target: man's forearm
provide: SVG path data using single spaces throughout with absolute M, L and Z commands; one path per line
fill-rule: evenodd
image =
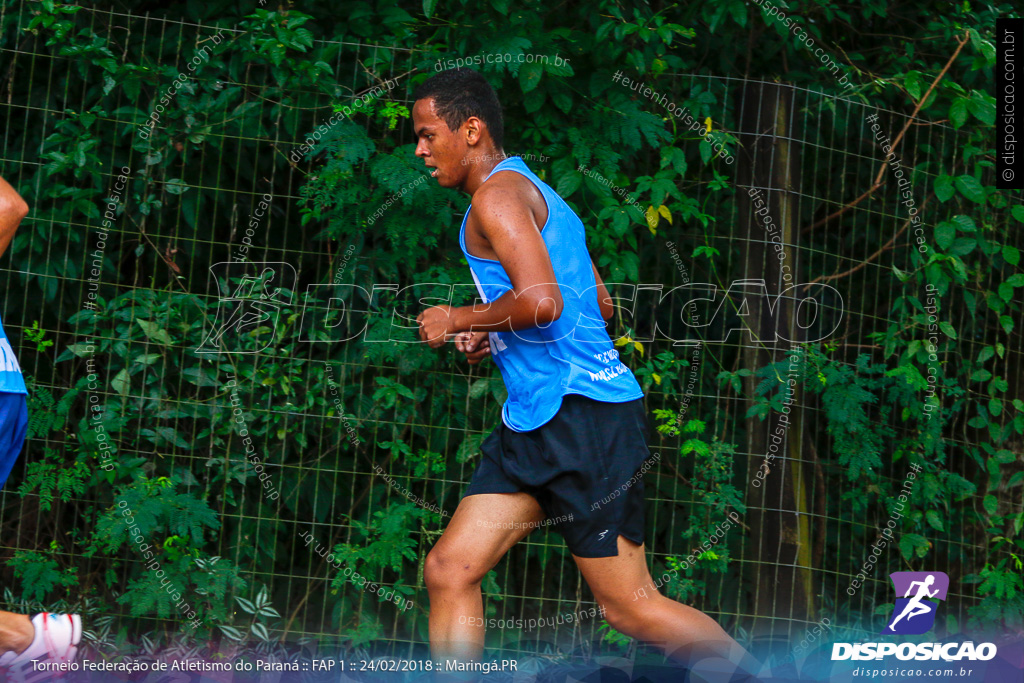
M 28 207 L 26 203 L 11 185 L 0 176 L 0 258 L 5 253 L 12 240 L 21 221 L 28 214 Z
M 470 331 L 512 331 L 548 325 L 560 315 L 562 304 L 551 297 L 527 299 L 521 296 L 517 297 L 515 290 L 510 290 L 490 304 L 477 304 L 451 309 L 453 332 Z

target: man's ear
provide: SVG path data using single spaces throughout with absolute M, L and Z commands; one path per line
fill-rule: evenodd
M 485 125 L 482 120 L 475 116 L 471 116 L 462 124 L 465 130 L 466 142 L 471 146 L 480 143 Z

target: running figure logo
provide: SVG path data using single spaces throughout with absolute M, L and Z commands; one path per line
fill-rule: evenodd
M 890 576 L 898 595 L 904 596 L 896 599 L 895 607 L 890 622 L 881 633 L 887 635 L 895 634 L 912 635 L 924 634 L 932 628 L 939 602 L 927 598 L 946 599 L 949 582 L 948 576 L 941 572 L 894 572 Z
M 196 353 L 219 353 L 252 354 L 261 352 L 270 346 L 276 337 L 278 317 L 281 307 L 290 303 L 297 278 L 294 268 L 288 263 L 240 262 L 220 262 L 210 267 L 221 295 L 211 330 L 197 349 Z

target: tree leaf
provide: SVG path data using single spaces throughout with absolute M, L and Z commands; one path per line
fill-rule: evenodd
M 182 376 L 190 383 L 200 387 L 217 387 L 221 384 L 218 380 L 203 369 L 199 367 L 193 367 L 182 370 Z
M 182 180 L 177 178 L 167 180 L 165 185 L 165 189 L 169 194 L 180 195 L 190 189 L 187 185 L 184 184 Z
M 172 341 L 168 333 L 157 324 L 147 320 L 138 319 L 137 322 L 147 337 L 163 345 L 171 345 Z
M 972 237 L 958 237 L 949 251 L 955 255 L 962 256 L 969 254 L 977 247 L 977 240 Z
M 939 175 L 936 179 L 934 185 L 934 191 L 936 196 L 941 202 L 945 202 L 954 196 L 955 192 L 952 176 L 946 175 Z
M 955 128 L 960 128 L 966 120 L 968 113 L 968 98 L 960 97 L 953 102 L 950 108 L 949 117 Z
M 920 85 L 920 73 L 914 69 L 908 72 L 904 78 L 904 86 L 915 101 L 919 100 L 921 94 Z
M 994 495 L 988 494 L 983 499 L 983 506 L 986 512 L 987 512 L 991 515 L 995 515 L 997 511 L 998 506 L 998 502 Z
M 653 233 L 659 222 L 659 214 L 654 206 L 649 206 L 644 214 L 648 225 Z
M 523 63 L 519 70 L 519 81 L 523 93 L 528 93 L 534 90 L 540 84 L 544 71 L 543 65 L 536 63 Z
M 969 200 L 979 204 L 983 204 L 985 200 L 985 193 L 983 188 L 977 179 L 969 175 L 962 175 L 955 180 L 955 184 L 958 190 Z
M 665 217 L 669 224 L 672 225 L 672 217 L 670 212 L 668 208 L 664 205 L 660 205 L 658 208 L 658 212 L 661 216 Z
M 130 387 L 130 376 L 127 368 L 122 368 L 111 381 L 111 385 L 113 389 L 123 396 L 127 395 Z
M 943 222 L 935 227 L 935 242 L 941 249 L 946 250 L 954 243 L 956 229 L 950 222 Z
M 996 116 L 996 107 L 995 98 L 985 93 L 974 90 L 968 104 L 968 108 L 972 114 L 986 125 L 994 125 Z
M 962 214 L 954 216 L 951 220 L 961 232 L 976 232 L 977 228 L 975 222 L 971 217 Z
M 76 356 L 80 358 L 85 358 L 95 353 L 95 345 L 84 342 L 77 342 L 67 346 L 68 349 Z M 90 347 L 94 350 L 91 353 L 87 351 Z

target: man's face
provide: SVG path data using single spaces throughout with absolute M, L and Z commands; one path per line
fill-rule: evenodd
M 461 188 L 464 184 L 470 169 L 470 165 L 463 163 L 470 148 L 467 139 L 467 121 L 456 131 L 450 131 L 444 120 L 437 115 L 433 97 L 415 101 L 412 113 L 414 131 L 417 137 L 416 155 L 423 158 L 428 167 L 434 169 L 431 174 L 442 187 Z

